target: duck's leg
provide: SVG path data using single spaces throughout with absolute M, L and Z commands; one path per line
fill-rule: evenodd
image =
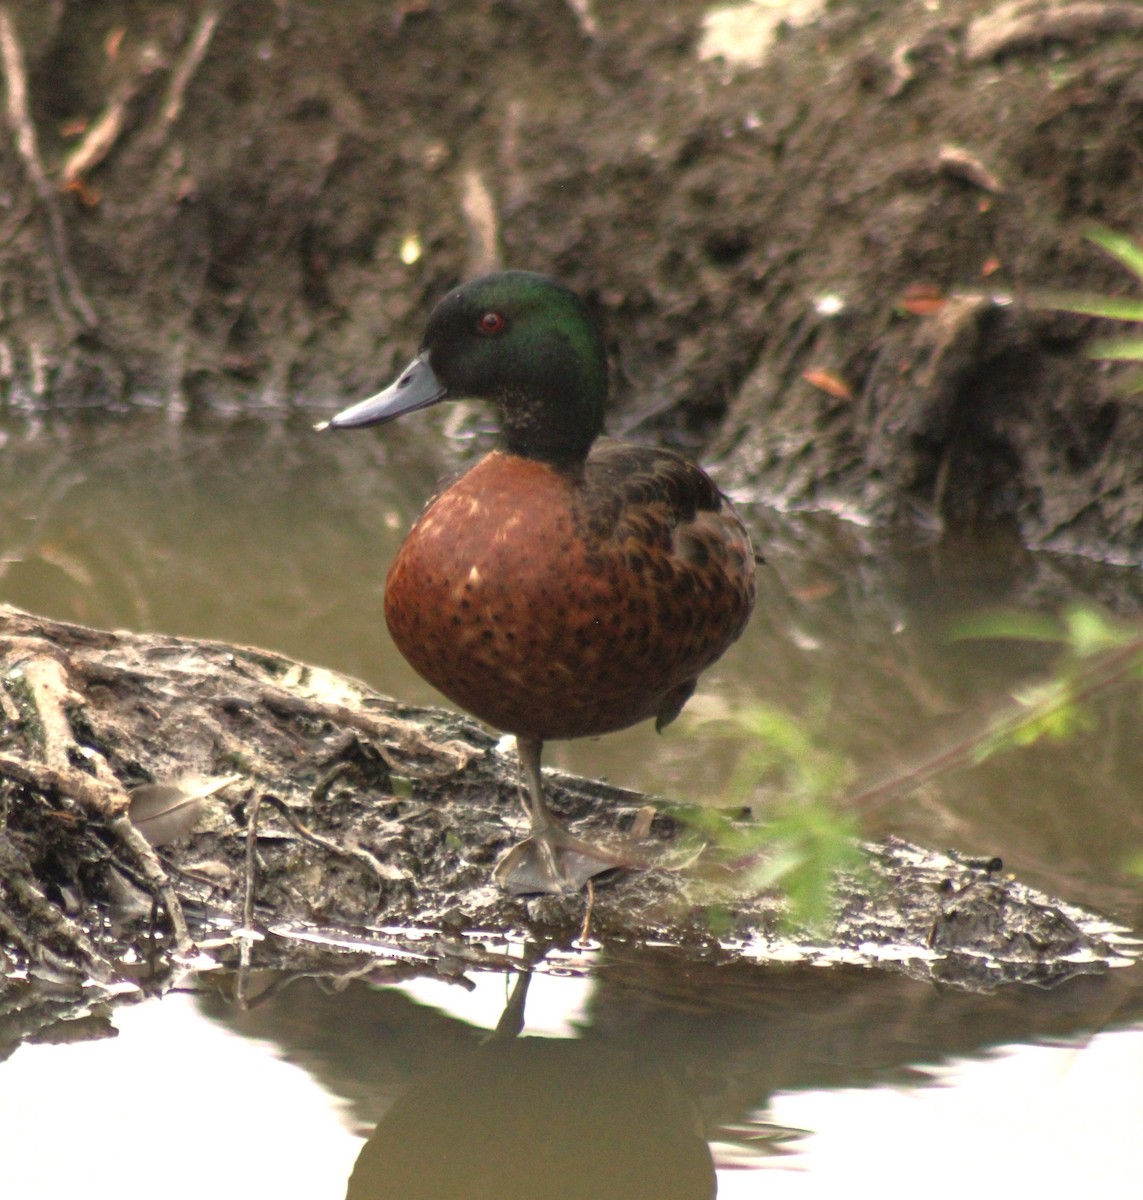
M 513 894 L 541 893 L 560 894 L 578 892 L 596 875 L 623 865 L 622 858 L 582 841 L 561 826 L 544 799 L 541 772 L 542 741 L 536 738 L 516 737 L 520 768 L 520 796 L 531 827 L 530 837 L 504 853 L 493 873 L 494 879 L 503 889 Z

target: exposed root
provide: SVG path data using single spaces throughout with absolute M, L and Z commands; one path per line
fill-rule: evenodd
M 1027 0 L 1017 0 L 1013 3 L 1002 4 L 969 24 L 965 42 L 965 54 L 968 62 L 982 62 L 1007 54 L 1033 49 L 1048 42 L 1072 43 L 1100 35 L 1112 36 L 1143 30 L 1143 9 L 1136 3 L 1088 1 L 1048 5 Z
M 393 704 L 357 682 L 262 651 L 148 634 L 103 633 L 0 608 L 0 684 L 10 695 L 0 761 L 0 971 L 29 966 L 50 979 L 122 974 L 109 945 L 125 950 L 146 908 L 116 901 L 115 876 L 149 857 L 129 819 L 127 787 L 169 788 L 188 772 L 222 780 L 240 774 L 248 797 L 245 822 L 224 799 L 205 806 L 200 822 L 170 845 L 179 889 L 203 952 L 246 968 L 236 985 L 247 996 L 254 968 L 312 969 L 319 960 L 393 973 L 433 970 L 448 978 L 488 958 L 487 939 L 529 937 L 539 944 L 594 940 L 606 945 L 670 944 L 704 956 L 772 943 L 781 906 L 772 896 L 742 890 L 742 862 L 718 870 L 700 859 L 689 872 L 665 856 L 699 851 L 670 821 L 656 820 L 640 795 L 548 773 L 543 787 L 576 835 L 596 845 L 634 815 L 628 838 L 647 841 L 640 864 L 666 869 L 624 871 L 589 898 L 590 927 L 580 897 L 506 898 L 490 885 L 490 871 L 510 839 L 503 812 L 516 793 L 514 764 L 487 733 L 460 717 Z M 970 987 L 1021 979 L 1048 983 L 1137 958 L 1137 941 L 1076 909 L 1037 895 L 982 865 L 888 842 L 870 849 L 882 888 L 841 880 L 839 944 L 919 978 Z M 797 952 L 801 961 L 829 960 L 817 936 Z M 712 930 L 712 912 L 728 925 L 722 950 Z M 145 871 L 153 896 L 165 897 L 163 878 Z M 922 952 L 903 960 L 900 947 L 911 942 Z M 955 921 L 949 911 L 949 879 L 955 886 Z
M 446 778 L 463 770 L 478 755 L 471 746 L 456 740 L 441 742 L 428 737 L 415 722 L 353 709 L 312 698 L 303 698 L 275 689 L 264 689 L 261 696 L 262 701 L 272 712 L 289 716 L 302 716 L 325 721 L 338 727 L 352 729 L 369 737 L 373 747 L 389 769 L 404 776 L 427 780 Z M 438 765 L 426 767 L 418 761 L 427 758 L 435 760 Z
M 134 93 L 134 89 L 124 89 L 115 95 L 101 114 L 89 127 L 81 140 L 64 161 L 60 174 L 63 190 L 75 189 L 82 176 L 100 163 L 111 152 L 125 125 L 127 106 Z
M 139 54 L 139 70 L 116 91 L 101 114 L 91 125 L 79 143 L 68 156 L 61 169 L 61 180 L 65 188 L 78 186 L 82 176 L 93 169 L 109 155 L 127 128 L 128 109 L 147 79 L 164 63 L 157 47 L 147 45 Z M 167 91 L 154 124 L 144 137 L 145 149 L 153 153 L 160 147 L 183 111 L 187 89 L 196 71 L 205 57 L 215 30 L 221 18 L 221 7 L 217 4 L 206 4 L 194 29 L 171 71 Z
M 367 850 L 359 846 L 342 844 L 315 832 L 306 826 L 283 801 L 271 794 L 264 794 L 262 800 L 275 808 L 299 836 L 311 844 L 336 855 L 357 860 L 362 863 L 383 883 L 410 880 L 412 874 L 407 870 L 383 863 Z
M 8 642 L 5 655 L 8 679 L 21 681 L 30 711 L 22 723 L 35 729 L 33 740 L 39 741 L 43 759 L 40 763 L 12 753 L 0 753 L 0 774 L 43 795 L 57 794 L 71 798 L 92 816 L 98 817 L 139 869 L 150 890 L 161 900 L 169 915 L 176 948 L 181 954 L 191 950 L 192 944 L 180 902 L 152 847 L 128 818 L 129 796 L 99 751 L 78 745 L 73 735 L 68 709 L 82 706 L 85 700 L 70 685 L 65 651 L 33 638 L 15 637 Z M 76 947 L 81 945 L 69 933 L 69 939 Z M 79 760 L 86 770 L 72 765 Z M 82 948 L 85 956 L 92 947 Z
M 126 812 L 121 812 L 107 820 L 107 827 L 134 859 L 139 867 L 148 886 L 158 897 L 167 911 L 171 924 L 175 947 L 180 954 L 187 954 L 194 948 L 180 901 L 154 850 L 132 822 Z
M 78 317 L 84 329 L 93 330 L 98 323 L 95 311 L 86 296 L 70 260 L 64 223 L 56 191 L 46 174 L 39 152 L 35 127 L 31 118 L 24 58 L 14 22 L 7 6 L 0 4 L 0 54 L 6 82 L 8 120 L 14 135 L 17 150 L 40 204 L 48 226 L 50 244 L 55 268 L 54 281 L 73 318 Z M 62 304 L 57 303 L 57 311 L 63 316 Z
M 469 274 L 482 274 L 499 268 L 502 260 L 499 244 L 499 224 L 495 202 L 480 172 L 474 168 L 463 172 L 461 205 L 464 221 L 468 231 L 469 248 L 467 265 Z
M 85 974 L 104 980 L 110 976 L 103 956 L 78 924 L 65 915 L 35 883 L 32 868 L 4 831 L 0 829 L 0 932 L 33 963 L 62 978 Z

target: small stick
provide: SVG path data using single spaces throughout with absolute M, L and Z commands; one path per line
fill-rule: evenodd
M 180 954 L 188 953 L 194 948 L 181 903 L 154 850 L 131 820 L 125 810 L 107 819 L 107 827 L 136 860 L 150 889 L 159 896 L 170 918 L 176 949 Z
M 246 841 L 243 904 L 243 927 L 247 930 L 252 929 L 256 875 L 256 847 L 258 823 L 263 797 L 259 792 L 254 797 L 249 807 Z M 242 947 L 242 965 L 249 967 L 249 943 L 244 939 Z
M 157 133 L 160 140 L 181 114 L 188 85 L 194 73 L 205 57 L 214 32 L 221 18 L 221 8 L 219 4 L 207 3 L 203 10 L 185 51 L 172 72 L 170 83 L 160 114 L 160 122 Z
M 586 882 L 587 901 L 578 941 L 582 944 L 588 943 L 591 933 L 591 924 L 594 907 L 595 895 L 593 881 L 589 878 Z
M 383 864 L 370 852 L 362 847 L 346 846 L 311 830 L 291 812 L 288 806 L 278 797 L 271 794 L 265 794 L 260 798 L 269 803 L 279 811 L 299 836 L 320 848 L 337 855 L 356 859 L 368 867 L 381 882 L 391 882 L 395 880 L 407 878 L 407 873 Z

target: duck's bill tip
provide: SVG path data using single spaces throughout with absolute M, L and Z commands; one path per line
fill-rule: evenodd
M 411 362 L 392 384 L 376 395 L 361 401 L 340 412 L 324 423 L 325 427 L 336 429 L 359 428 L 392 420 L 407 413 L 419 410 L 445 399 L 448 393 L 432 371 L 426 354 L 421 354 Z

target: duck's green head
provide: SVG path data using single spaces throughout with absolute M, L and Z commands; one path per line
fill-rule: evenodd
M 430 315 L 418 356 L 388 389 L 336 415 L 328 424 L 334 428 L 350 428 L 383 422 L 447 399 L 478 398 L 490 401 L 498 408 L 505 447 L 513 453 L 565 464 L 585 458 L 594 439 L 602 432 L 607 391 L 607 359 L 602 339 L 584 303 L 570 290 L 545 275 L 515 271 L 482 276 L 449 292 Z

